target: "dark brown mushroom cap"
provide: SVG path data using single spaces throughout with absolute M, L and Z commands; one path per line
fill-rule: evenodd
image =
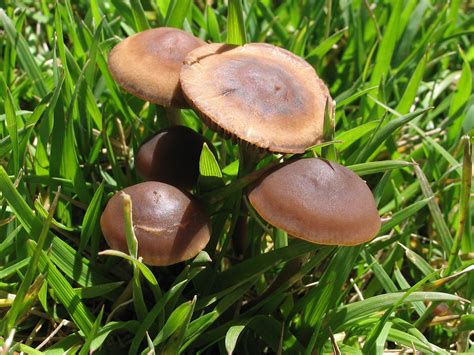
M 188 107 L 181 91 L 179 80 L 180 68 L 187 53 L 196 48 L 206 43 L 188 33 L 178 29 L 162 27 L 141 32 L 127 38 L 113 48 L 109 55 L 109 69 L 114 79 L 128 92 L 142 99 L 165 106 L 183 108 Z
M 175 186 L 188 189 L 194 187 L 197 181 L 199 174 L 199 160 L 203 145 L 205 141 L 204 137 L 188 127 L 182 126 L 174 126 L 165 129 L 160 132 L 141 146 L 136 156 L 135 164 L 138 174 L 145 180 L 160 181 Z
M 196 201 L 175 187 L 159 182 L 145 182 L 125 188 L 123 192 L 129 195 L 132 201 L 132 221 L 138 242 L 138 256 L 141 256 L 146 264 L 162 266 L 174 264 L 191 258 L 198 254 L 208 243 L 210 236 L 208 217 Z M 128 249 L 125 234 L 125 230 L 123 206 L 123 199 L 119 191 L 109 201 L 101 217 L 101 227 L 105 238 L 111 248 L 128 253 Z
M 295 237 L 317 244 L 338 245 L 355 245 L 369 241 L 378 233 L 381 223 L 373 196 L 366 184 L 360 177 L 350 170 L 336 163 L 314 158 L 309 158 L 290 162 L 280 167 L 261 179 L 249 194 L 249 199 L 252 205 L 256 210 L 267 222 L 284 230 Z
M 311 66 L 301 58 L 286 50 L 269 44 L 252 43 L 241 46 L 236 46 L 221 44 L 209 44 L 198 48 L 189 53 L 181 70 L 181 85 L 185 96 L 191 106 L 211 128 L 222 132 L 236 139 L 241 139 L 258 147 L 281 153 L 302 153 L 307 148 L 321 141 L 323 132 L 324 111 L 329 94 L 328 90 Z

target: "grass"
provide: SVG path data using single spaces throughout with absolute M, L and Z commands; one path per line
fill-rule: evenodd
M 472 302 L 474 295 L 474 248 L 471 201 L 473 116 L 474 6 L 470 1 L 403 0 L 369 1 L 229 1 L 229 9 L 224 1 L 109 0 L 73 1 L 0 0 L 0 239 L 0 353 L 108 353 L 114 351 L 173 353 L 383 353 L 386 349 L 427 353 L 474 352 Z M 163 126 L 164 110 L 126 94 L 113 82 L 107 67 L 107 54 L 117 42 L 137 31 L 164 25 L 183 28 L 206 40 L 238 43 L 263 41 L 284 47 L 309 60 L 327 84 L 337 104 L 333 123 L 326 126 L 326 137 L 333 142 L 307 152 L 334 158 L 363 177 L 373 191 L 384 224 L 377 239 L 358 247 L 325 247 L 289 239 L 284 232 L 267 225 L 250 209 L 249 246 L 243 259 L 236 259 L 228 240 L 238 215 L 241 188 L 251 177 L 238 179 L 238 149 L 205 127 L 191 110 L 182 112 L 185 124 L 207 136 L 220 153 L 216 161 L 209 148 L 202 151 L 200 187 L 211 203 L 213 235 L 208 248 L 193 261 L 166 268 L 148 267 L 127 254 L 107 250 L 98 222 L 105 202 L 116 191 L 137 182 L 132 156 L 141 142 Z

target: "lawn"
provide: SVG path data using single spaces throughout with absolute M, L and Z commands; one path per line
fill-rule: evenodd
M 288 354 L 416 352 L 427 353 L 474 353 L 472 302 L 474 298 L 474 254 L 472 192 L 472 149 L 474 126 L 474 3 L 469 0 L 278 0 L 0 0 L 0 353 L 57 354 L 119 353 Z M 198 185 L 191 190 L 210 214 L 211 238 L 205 250 L 191 260 L 168 266 L 149 266 L 137 258 L 129 238 L 129 254 L 110 250 L 101 232 L 100 217 L 108 201 L 117 191 L 142 181 L 135 168 L 137 150 L 151 135 L 168 126 L 169 110 L 130 95 L 114 81 L 108 66 L 108 54 L 116 44 L 133 34 L 154 27 L 178 27 L 207 42 L 233 43 L 264 42 L 285 48 L 309 62 L 328 87 L 336 108 L 324 114 L 324 143 L 310 147 L 296 157 L 318 157 L 341 164 L 363 178 L 373 194 L 382 223 L 379 234 L 369 242 L 353 246 L 325 246 L 298 240 L 263 220 L 245 197 L 260 174 L 244 168 L 240 146 L 208 128 L 191 108 L 174 112 L 180 123 L 203 135 L 207 142 L 200 155 Z M 296 155 L 267 153 L 255 169 L 264 169 Z M 238 247 L 232 237 L 244 228 L 247 241 Z M 129 237 L 134 236 L 130 222 L 125 224 Z

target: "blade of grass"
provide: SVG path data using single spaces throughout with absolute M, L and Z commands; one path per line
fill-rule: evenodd
M 355 324 L 360 320 L 380 311 L 397 304 L 397 307 L 403 304 L 423 301 L 448 301 L 459 302 L 464 300 L 458 296 L 446 293 L 436 292 L 416 292 L 416 291 L 407 295 L 406 292 L 389 293 L 381 295 L 377 295 L 365 300 L 356 302 L 351 304 L 344 305 L 330 311 L 324 320 L 325 326 L 325 330 L 329 325 L 334 333 L 338 333 L 347 329 Z
M 338 151 L 341 152 L 349 148 L 352 144 L 356 142 L 360 139 L 367 135 L 376 128 L 377 128 L 381 121 L 375 120 L 377 121 L 371 121 L 361 125 L 349 130 L 344 131 L 336 135 L 336 140 L 341 140 L 342 142 L 338 147 Z
M 468 102 L 472 92 L 472 73 L 469 61 L 460 47 L 458 48 L 459 52 L 463 61 L 461 75 L 457 84 L 456 89 L 451 102 L 448 114 L 449 116 L 450 127 L 448 131 L 448 141 L 452 144 L 454 143 L 456 138 L 460 136 L 463 120 L 463 110 Z
M 146 335 L 147 330 L 149 329 L 155 320 L 164 310 L 168 302 L 176 296 L 181 294 L 184 289 L 189 282 L 198 274 L 194 273 L 182 281 L 174 285 L 170 290 L 165 293 L 149 312 L 137 330 L 134 338 L 132 342 L 129 350 L 129 354 L 136 354 L 140 345 L 140 344 Z
M 335 108 L 336 104 L 328 97 L 326 101 L 325 113 L 324 117 L 323 132 L 324 141 L 333 141 L 335 134 Z M 322 148 L 321 152 L 323 158 L 334 161 L 338 160 L 337 159 L 337 154 L 336 149 L 334 145 L 330 145 Z
M 281 23 L 278 17 L 274 15 L 270 7 L 262 2 L 258 2 L 257 5 L 258 9 L 261 11 L 263 16 L 272 28 L 275 33 L 279 38 L 282 43 L 286 43 L 288 39 L 288 33 L 284 26 Z
M 140 0 L 130 0 L 130 5 L 132 10 L 133 18 L 134 18 L 136 31 L 139 32 L 144 31 L 150 28 L 143 7 Z
M 383 223 L 379 232 L 379 236 L 389 232 L 393 228 L 398 225 L 412 216 L 420 210 L 427 205 L 431 198 L 427 198 L 420 201 L 418 201 L 405 208 L 398 211 L 392 216 L 389 221 Z
M 393 119 L 373 134 L 370 141 L 365 146 L 357 157 L 356 162 L 364 162 L 368 160 L 368 159 L 386 139 L 390 137 L 400 128 L 412 120 L 420 116 L 432 108 L 427 108 L 425 109 L 421 109 L 403 116 Z
M 466 235 L 465 231 L 466 229 L 466 221 L 470 214 L 470 201 L 472 177 L 472 147 L 469 135 L 462 138 L 462 142 L 464 147 L 462 176 L 462 182 L 460 191 L 459 214 L 459 224 L 448 259 L 448 263 L 444 275 L 449 276 L 457 264 L 458 256 L 461 246 L 462 240 Z M 469 232 L 467 232 L 468 237 L 469 239 Z
M 439 234 L 440 241 L 443 247 L 445 254 L 446 252 L 447 256 L 452 249 L 453 239 L 440 208 L 436 201 L 434 193 L 425 175 L 419 166 L 415 164 L 414 169 L 422 190 L 425 198 L 429 198 L 428 205 L 431 214 L 435 224 L 437 230 Z
M 461 167 L 459 163 L 445 148 L 430 137 L 422 130 L 414 124 L 409 122 L 409 126 L 417 131 L 423 139 L 425 141 L 433 147 L 439 154 L 441 156 L 453 167 L 454 167 L 457 173 L 458 173 L 461 177 L 462 173 Z
M 160 348 L 160 352 L 172 354 L 179 353 L 185 333 L 189 325 L 190 320 L 194 311 L 194 307 L 196 302 L 196 295 L 192 300 L 184 303 L 176 308 L 170 316 L 152 343 L 155 347 L 166 341 L 166 343 Z
M 168 27 L 182 28 L 184 21 L 188 14 L 191 10 L 192 0 L 171 0 L 169 4 L 167 13 L 165 21 L 165 25 Z
M 379 161 L 357 164 L 348 166 L 348 168 L 360 176 L 368 175 L 373 174 L 384 172 L 396 169 L 399 169 L 413 166 L 413 163 L 403 161 L 399 160 L 388 160 L 386 161 Z
M 336 299 L 333 295 L 340 290 L 343 284 L 347 278 L 361 250 L 361 246 L 355 247 L 340 247 L 329 263 L 317 286 L 313 288 L 303 297 L 296 303 L 292 312 L 293 313 L 302 309 L 302 324 L 303 328 L 301 334 L 306 336 L 308 342 L 307 353 L 310 353 L 315 345 L 324 315 L 335 303 Z
M 10 18 L 5 13 L 4 9 L 0 8 L 0 19 L 2 22 L 7 36 L 10 42 L 16 49 L 20 63 L 31 79 L 34 86 L 39 96 L 42 97 L 46 96 L 48 92 L 44 81 L 41 75 L 42 71 L 36 62 L 30 50 L 27 42 L 22 35 L 18 33 Z
M 100 238 L 99 218 L 101 213 L 102 202 L 104 191 L 104 183 L 101 183 L 95 192 L 86 211 L 85 215 L 83 219 L 81 233 L 80 238 L 80 242 L 79 251 L 84 251 L 91 238 L 96 239 Z M 96 250 L 93 250 L 92 253 L 93 259 L 95 259 Z M 92 244 L 93 246 L 98 244 L 93 239 Z
M 6 114 L 7 130 L 11 139 L 11 144 L 13 152 L 13 170 L 15 175 L 19 174 L 20 165 L 21 165 L 19 153 L 18 131 L 16 111 L 14 105 L 14 100 L 9 89 L 7 87 L 7 94 L 5 98 L 5 110 Z
M 370 86 L 378 86 L 381 82 L 382 76 L 386 75 L 390 67 L 391 60 L 394 52 L 397 40 L 397 35 L 399 31 L 403 31 L 403 28 L 400 28 L 400 24 L 399 22 L 400 16 L 404 7 L 402 2 L 396 1 L 398 2 L 392 3 L 393 8 L 390 14 L 390 19 L 384 31 L 383 37 L 379 47 L 375 61 L 375 65 L 371 75 Z
M 405 294 L 390 307 L 386 310 L 384 314 L 377 323 L 375 327 L 371 331 L 366 339 L 363 349 L 364 352 L 370 352 L 373 348 L 375 344 L 376 339 L 382 330 L 388 320 L 389 317 L 393 310 L 403 303 L 408 296 L 417 290 L 430 279 L 437 274 L 437 271 L 426 276 L 409 289 Z
M 394 271 L 394 276 L 401 289 L 410 289 L 410 285 L 406 280 L 397 266 L 395 266 Z M 412 304 L 418 316 L 422 316 L 425 311 L 426 311 L 426 307 L 423 302 L 413 302 Z
M 218 43 L 222 42 L 222 40 L 220 32 L 218 20 L 213 8 L 209 4 L 208 6 L 207 4 L 206 9 L 207 30 L 210 36 L 213 41 Z
M 2 326 L 2 334 L 8 334 L 15 325 L 23 312 L 27 311 L 24 306 L 23 302 L 29 288 L 32 284 L 38 268 L 39 260 L 42 251 L 46 244 L 46 241 L 49 228 L 57 206 L 60 190 L 59 188 L 52 203 L 46 219 L 43 224 L 40 234 L 38 238 L 37 248 L 32 256 L 25 276 L 16 294 L 15 300 L 12 306 L 5 316 Z
M 57 237 L 53 235 L 51 260 L 70 278 L 76 280 L 82 286 L 93 286 L 92 281 L 103 283 L 112 282 L 95 268 L 90 266 L 90 261 L 81 257 L 77 251 L 65 242 Z M 42 223 L 29 207 L 27 203 L 13 184 L 3 168 L 0 165 L 0 190 L 4 198 L 8 203 L 26 232 L 34 239 L 39 235 L 42 228 Z
M 296 257 L 321 248 L 321 246 L 319 246 L 304 242 L 297 242 L 287 247 L 276 249 L 270 252 L 256 256 L 241 263 L 217 275 L 214 287 L 215 290 L 222 290 L 234 285 L 246 283 L 257 275 L 262 273 L 273 267 L 279 263 L 289 260 Z
M 246 43 L 246 33 L 244 20 L 243 11 L 241 0 L 229 0 L 228 10 L 227 25 L 227 38 L 226 42 L 229 44 L 242 45 Z
M 314 56 L 315 57 L 320 59 L 324 57 L 341 39 L 348 30 L 346 26 L 345 28 L 341 29 L 322 41 L 320 44 L 310 51 L 305 58 L 311 62 Z
M 41 255 L 39 261 L 39 267 L 42 272 L 48 271 L 46 279 L 51 288 L 55 291 L 55 294 L 60 302 L 66 309 L 77 326 L 84 334 L 87 337 L 91 329 L 95 319 L 89 310 L 81 301 L 70 284 L 51 262 L 49 256 L 43 251 L 41 251 Z M 32 250 L 36 250 L 36 243 L 30 240 L 28 243 L 28 247 Z
M 426 52 L 418 64 L 414 72 L 409 81 L 401 99 L 395 109 L 398 113 L 399 111 L 402 115 L 408 113 L 416 97 L 424 74 L 429 52 Z

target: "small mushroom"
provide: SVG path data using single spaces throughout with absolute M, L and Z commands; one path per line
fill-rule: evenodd
M 173 126 L 161 131 L 141 146 L 136 156 L 135 164 L 138 174 L 145 180 L 149 180 L 160 181 L 178 187 L 189 189 L 195 186 L 199 175 L 199 160 L 203 145 L 205 141 L 204 137 L 188 127 L 182 126 Z
M 109 69 L 114 79 L 128 92 L 142 99 L 168 107 L 183 108 L 188 107 L 181 91 L 179 80 L 180 68 L 187 53 L 196 48 L 206 43 L 184 31 L 173 28 L 162 27 L 141 32 L 127 38 L 113 48 L 109 55 Z
M 253 187 L 248 196 L 251 204 L 255 209 L 266 221 L 275 226 L 286 231 L 293 236 L 316 244 L 337 245 L 357 245 L 371 240 L 379 231 L 381 223 L 373 196 L 366 184 L 360 177 L 350 170 L 336 163 L 315 158 L 309 158 L 289 162 L 284 164 L 264 177 Z
M 125 188 L 123 192 L 129 195 L 132 201 L 132 221 L 135 234 L 138 241 L 138 256 L 143 258 L 144 263 L 152 265 L 165 266 L 177 263 L 191 258 L 198 254 L 206 245 L 210 239 L 209 220 L 205 213 L 196 200 L 174 187 L 160 182 L 145 182 Z M 105 238 L 111 248 L 127 253 L 128 249 L 125 234 L 125 224 L 123 208 L 123 201 L 118 191 L 109 201 L 101 217 L 100 223 Z
M 187 55 L 181 70 L 180 80 L 183 92 L 190 105 L 210 127 L 235 139 L 247 142 L 257 147 L 280 153 L 303 153 L 307 148 L 320 142 L 323 137 L 323 125 L 325 108 L 329 95 L 328 89 L 319 78 L 312 66 L 301 58 L 286 50 L 269 44 L 253 43 L 240 46 L 235 46 L 224 44 L 209 44 L 195 49 Z

